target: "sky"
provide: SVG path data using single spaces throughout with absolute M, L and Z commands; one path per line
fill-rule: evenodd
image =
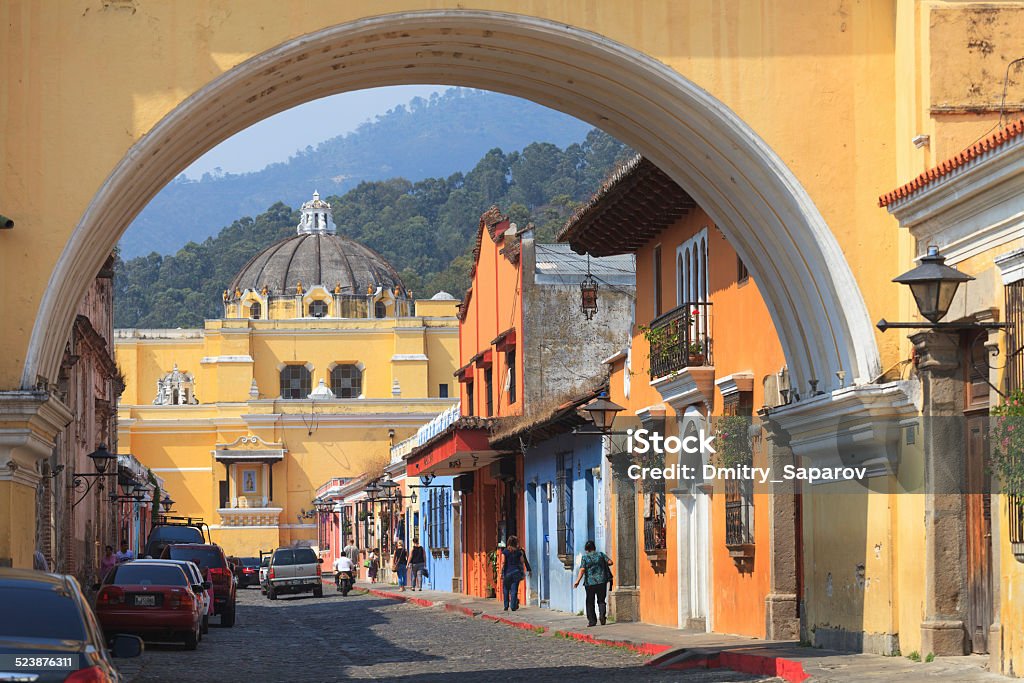
M 384 87 L 339 94 L 303 104 L 257 123 L 229 138 L 202 156 L 183 172 L 189 177 L 196 179 L 218 167 L 225 173 L 240 173 L 259 170 L 271 163 L 285 161 L 299 149 L 354 130 L 361 123 L 417 96 L 427 98 L 434 92 L 443 92 L 448 86 L 417 85 Z

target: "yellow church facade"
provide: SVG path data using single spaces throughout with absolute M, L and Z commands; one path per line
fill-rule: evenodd
M 355 476 L 386 463 L 390 447 L 450 406 L 459 349 L 455 299 L 414 300 L 388 262 L 367 248 L 332 232 L 329 205 L 316 197 L 304 205 L 297 234 L 268 247 L 246 264 L 224 296 L 224 318 L 206 321 L 202 329 L 117 330 L 115 351 L 127 385 L 118 410 L 119 452 L 130 453 L 164 479 L 178 515 L 201 517 L 210 525 L 212 537 L 230 554 L 249 555 L 296 541 L 316 540 L 316 528 L 309 509 L 318 484 L 333 477 Z

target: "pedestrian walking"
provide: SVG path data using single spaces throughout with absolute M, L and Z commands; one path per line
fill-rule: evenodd
M 410 553 L 409 564 L 411 575 L 412 590 L 418 590 L 422 591 L 422 573 L 426 564 L 425 548 L 419 544 L 419 538 L 413 538 L 413 546 Z
M 113 548 L 110 544 L 105 547 L 105 553 L 101 559 L 100 566 L 100 579 L 102 580 L 113 567 L 117 564 L 118 560 Z
M 519 596 L 518 589 L 520 583 L 527 574 L 532 572 L 524 551 L 519 546 L 517 537 L 513 535 L 508 537 L 505 548 L 498 547 L 503 556 L 502 579 L 503 601 L 505 611 L 517 611 L 519 607 Z
M 358 548 L 355 544 L 354 538 L 349 537 L 347 544 L 343 549 L 343 552 L 349 559 L 354 567 L 359 567 L 359 560 L 360 552 Z
M 116 555 L 118 563 L 130 561 L 134 559 L 134 553 L 130 550 L 128 542 L 125 541 L 121 543 L 121 550 Z
M 573 587 L 576 588 L 583 579 L 586 593 L 586 613 L 588 620 L 588 628 L 596 625 L 598 621 L 598 615 L 602 625 L 606 624 L 606 597 L 608 584 L 613 580 L 610 568 L 613 562 L 609 557 L 602 552 L 596 551 L 596 543 L 589 539 L 584 546 L 585 551 L 582 557 L 579 572 Z
M 380 566 L 380 561 L 376 551 L 371 549 L 368 556 L 367 563 L 368 575 L 372 584 L 377 582 L 378 571 Z
M 397 541 L 396 546 L 392 560 L 392 569 L 396 574 L 399 586 L 403 593 L 406 589 L 406 572 L 408 561 L 408 554 L 401 540 Z

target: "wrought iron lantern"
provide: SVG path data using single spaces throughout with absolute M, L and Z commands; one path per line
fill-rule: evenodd
M 947 313 L 957 290 L 961 283 L 974 280 L 972 276 L 945 265 L 945 259 L 939 254 L 938 247 L 929 245 L 927 254 L 920 259 L 920 265 L 894 279 L 893 282 L 909 285 L 921 315 L 933 323 L 938 323 Z
M 164 513 L 169 513 L 172 509 L 175 502 L 170 498 L 169 494 L 165 493 L 164 497 L 161 499 L 160 503 Z
M 583 409 L 589 413 L 594 424 L 602 433 L 609 435 L 615 416 L 625 408 L 609 400 L 607 392 L 602 392 L 599 396 L 590 403 L 586 405 Z
M 592 320 L 598 309 L 598 284 L 595 278 L 589 272 L 589 261 L 588 263 L 588 273 L 582 281 L 580 285 L 581 293 L 581 309 L 584 315 L 587 320 Z
M 105 474 L 110 463 L 117 460 L 117 456 L 109 452 L 104 444 L 101 443 L 96 450 L 87 455 L 93 462 L 97 472 L 102 475 Z

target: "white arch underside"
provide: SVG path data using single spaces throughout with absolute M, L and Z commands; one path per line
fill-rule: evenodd
M 773 151 L 751 129 L 719 101 L 660 62 L 593 33 L 531 17 L 492 12 L 445 10 L 379 16 L 333 27 L 295 39 L 238 65 L 186 99 L 131 148 L 92 200 L 58 262 L 37 315 L 22 380 L 23 388 L 35 386 L 37 376 L 55 377 L 83 284 L 91 279 L 130 222 L 157 192 L 195 159 L 226 138 L 260 120 L 301 103 L 341 92 L 381 86 L 421 83 L 468 86 L 520 96 L 587 121 L 639 150 L 685 188 L 721 229 L 752 272 L 776 326 L 795 385 L 805 391 L 813 378 L 825 392 L 838 386 L 836 371 L 845 372 L 845 383 L 870 381 L 880 370 L 878 351 L 864 301 L 836 240 L 801 185 Z

